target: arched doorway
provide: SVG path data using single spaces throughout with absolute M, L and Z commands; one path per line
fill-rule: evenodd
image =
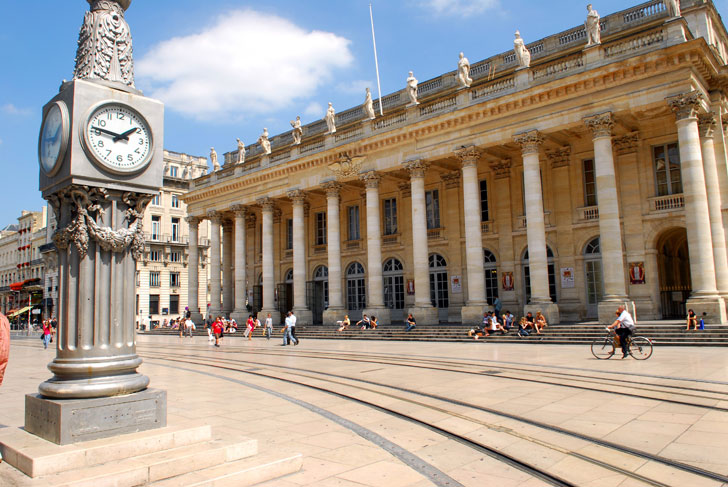
M 258 277 L 257 281 L 257 285 L 253 286 L 253 297 L 252 308 L 251 313 L 256 314 L 262 309 L 263 295 L 263 276 L 261 272 Z
M 662 317 L 666 319 L 680 319 L 685 317 L 686 311 L 686 302 L 691 294 L 692 290 L 689 255 L 687 241 L 687 233 L 685 228 L 674 228 L 663 232 L 656 245 Z
M 281 314 L 282 320 L 284 319 L 288 311 L 293 310 L 293 269 L 289 269 L 286 273 L 284 278 L 284 282 L 278 285 L 278 309 Z
M 499 295 L 498 284 L 498 275 L 496 257 L 492 252 L 486 249 L 483 249 L 484 255 L 484 259 L 485 289 L 487 302 L 491 305 L 493 305 L 495 300 Z
M 404 276 L 402 262 L 395 258 L 390 258 L 383 264 L 383 280 L 384 298 L 385 306 L 390 309 L 392 323 L 404 320 Z
M 347 306 L 351 320 L 359 320 L 362 316 L 362 311 L 366 306 L 365 272 L 363 267 L 359 262 L 354 262 L 348 266 L 346 274 L 347 278 Z
M 439 321 L 448 321 L 449 305 L 448 282 L 447 264 L 445 259 L 439 254 L 432 254 L 429 258 L 430 280 L 430 290 L 432 306 L 438 308 L 439 316 Z
M 596 237 L 586 245 L 583 252 L 585 271 L 585 280 L 587 303 L 587 318 L 593 318 L 598 317 L 598 303 L 603 299 L 603 281 L 602 264 L 600 248 L 600 238 Z
M 555 263 L 554 255 L 550 247 L 547 245 L 547 266 L 549 285 L 549 292 L 552 302 L 556 303 L 558 299 L 556 286 Z M 529 253 L 527 248 L 523 254 L 522 261 L 524 289 L 525 302 L 526 304 L 530 302 L 531 295 L 530 276 Z
M 329 293 L 328 292 L 328 268 L 325 266 L 319 266 L 314 271 L 313 281 L 307 282 L 306 298 L 308 307 L 312 312 L 314 324 L 323 324 L 323 312 L 328 306 Z

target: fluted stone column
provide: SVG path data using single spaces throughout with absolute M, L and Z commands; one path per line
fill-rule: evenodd
M 482 153 L 473 146 L 454 151 L 462 165 L 463 203 L 465 230 L 465 236 L 467 280 L 467 300 L 461 311 L 461 322 L 466 323 L 477 323 L 482 321 L 483 314 L 488 304 L 486 299 L 484 262 L 482 236 L 479 181 L 477 165 Z
M 413 314 L 418 324 L 439 324 L 438 309 L 432 306 L 430 294 L 429 254 L 426 212 L 425 183 L 425 176 L 429 163 L 423 160 L 411 160 L 404 163 L 405 168 L 409 171 L 410 177 L 412 216 L 413 263 L 415 283 L 415 305 L 407 311 Z
M 199 304 L 199 226 L 201 219 L 197 217 L 187 217 L 187 221 L 189 226 L 189 252 L 188 275 L 188 294 L 187 305 L 190 311 L 193 322 L 198 323 L 202 323 L 202 315 Z
M 694 91 L 668 98 L 668 103 L 677 117 L 678 137 L 685 204 L 685 215 L 693 292 L 687 303 L 687 307 L 692 309 L 699 315 L 707 313 L 706 322 L 724 324 L 726 320 L 725 302 L 717 293 L 715 266 L 713 250 L 710 218 L 698 123 L 698 112 L 702 107 L 703 94 Z
M 246 226 L 247 208 L 241 205 L 233 205 L 231 208 L 234 214 L 235 239 L 234 266 L 234 310 L 231 316 L 240 324 L 246 322 L 248 314 L 246 306 L 246 284 L 247 280 L 246 269 Z
M 233 223 L 229 220 L 225 219 L 223 222 L 223 249 L 222 277 L 223 313 L 228 316 L 234 311 L 233 292 L 233 266 L 234 252 Z
M 544 137 L 536 130 L 515 135 L 514 140 L 522 149 L 524 172 L 525 207 L 527 223 L 527 235 L 529 258 L 531 298 L 529 303 L 524 306 L 524 312 L 530 311 L 534 313 L 541 310 L 550 323 L 560 323 L 558 306 L 550 299 L 544 214 L 542 194 L 539 152 Z
M 263 198 L 258 200 L 258 204 L 262 207 L 262 267 L 263 287 L 262 292 L 263 296 L 261 314 L 263 319 L 270 313 L 274 324 L 280 324 L 280 313 L 275 306 L 274 254 L 273 225 L 273 215 L 275 207 L 273 200 L 269 198 Z
M 715 114 L 711 112 L 699 116 L 699 127 L 706 186 L 713 250 L 713 256 L 715 264 L 716 282 L 718 293 L 724 300 L 728 298 L 728 258 L 726 252 L 726 243 L 722 215 L 722 200 L 720 192 L 718 168 L 716 160 L 716 154 L 714 142 L 714 133 L 717 123 Z
M 306 302 L 306 288 L 307 266 L 305 221 L 305 211 L 306 194 L 300 190 L 289 191 L 287 195 L 292 202 L 293 212 L 293 261 L 293 311 L 299 324 L 313 324 L 313 315 Z
M 341 257 L 340 230 L 340 193 L 342 185 L 334 181 L 323 183 L 327 198 L 327 242 L 328 260 L 329 308 L 323 312 L 323 321 L 325 325 L 335 324 L 337 320 L 342 320 L 346 311 L 343 299 Z
M 360 179 L 365 183 L 366 189 L 367 258 L 368 291 L 367 306 L 364 313 L 370 316 L 376 316 L 379 324 L 391 324 L 391 310 L 384 305 L 383 271 L 382 252 L 381 224 L 379 190 L 380 176 L 374 170 L 361 174 Z
M 604 284 L 604 296 L 599 305 L 599 319 L 601 323 L 607 323 L 611 324 L 614 320 L 614 314 L 619 305 L 624 305 L 629 309 L 633 310 L 627 298 L 624 257 L 622 247 L 622 235 L 612 143 L 612 130 L 615 123 L 611 111 L 593 116 L 584 119 L 586 126 L 591 130 L 593 138 L 600 234 L 600 248 L 602 259 L 602 268 Z
M 210 300 L 208 312 L 215 316 L 219 315 L 222 311 L 221 278 L 221 230 L 222 216 L 216 212 L 208 212 L 208 218 L 211 223 L 210 254 Z

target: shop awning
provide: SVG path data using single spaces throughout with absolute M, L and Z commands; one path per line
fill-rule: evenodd
M 31 284 L 35 284 L 40 283 L 40 279 L 39 278 L 36 278 L 32 279 L 28 279 L 20 282 L 12 283 L 9 286 L 12 291 L 19 291 L 23 289 L 26 285 Z
M 28 311 L 33 308 L 31 307 L 33 306 L 27 306 L 13 313 L 8 316 L 10 318 L 12 318 Z

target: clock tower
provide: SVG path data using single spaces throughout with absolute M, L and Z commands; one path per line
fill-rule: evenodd
M 63 444 L 165 426 L 166 422 L 166 395 L 164 391 L 148 389 L 149 378 L 137 372 L 141 360 L 136 353 L 135 320 L 136 261 L 141 258 L 144 247 L 143 215 L 149 202 L 162 186 L 164 110 L 162 102 L 145 97 L 134 85 L 132 36 L 124 15 L 132 0 L 88 0 L 91 9 L 86 13 L 79 37 L 74 80 L 62 83 L 58 94 L 45 104 L 39 138 L 40 189 L 55 213 L 59 226 L 52 238 L 59 252 L 59 291 L 57 353 L 49 368 L 55 376 L 39 385 L 39 394 L 26 396 L 26 430 L 56 443 Z

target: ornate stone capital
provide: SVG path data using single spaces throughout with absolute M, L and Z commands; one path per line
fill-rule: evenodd
M 597 115 L 586 117 L 583 120 L 588 129 L 591 131 L 594 139 L 607 137 L 611 137 L 613 128 L 615 124 L 613 114 L 610 112 L 605 112 Z
M 501 160 L 497 160 L 490 163 L 490 168 L 495 174 L 495 178 L 505 178 L 510 176 L 510 172 L 512 165 L 511 159 L 503 159 Z
M 223 219 L 223 215 L 219 212 L 214 210 L 211 210 L 206 213 L 209 221 L 214 224 L 221 225 Z
M 460 188 L 461 173 L 458 171 L 449 173 L 441 175 L 441 178 L 445 185 L 445 189 Z
M 475 167 L 483 153 L 474 146 L 467 146 L 469 147 L 464 147 L 455 151 L 455 154 L 460 160 L 463 168 L 468 167 Z
M 254 230 L 257 221 L 257 217 L 255 213 L 249 212 L 246 218 L 246 224 L 248 228 L 253 228 Z
M 322 188 L 323 188 L 326 194 L 327 198 L 339 198 L 341 190 L 343 186 L 339 183 L 335 181 L 329 181 L 322 184 Z
M 305 204 L 306 200 L 306 193 L 301 190 L 292 190 L 287 192 L 287 196 L 292 202 L 294 206 L 301 206 Z
M 571 146 L 565 146 L 554 150 L 547 151 L 546 154 L 548 160 L 552 167 L 553 168 L 557 168 L 564 167 L 569 165 L 571 160 Z
M 269 212 L 271 213 L 273 212 L 275 208 L 275 204 L 274 200 L 268 197 L 263 197 L 265 198 L 261 198 L 256 201 L 259 206 L 260 206 L 263 213 Z
M 236 218 L 241 218 L 245 219 L 247 215 L 248 210 L 246 206 L 239 204 L 235 204 L 230 207 L 230 209 L 234 214 Z
M 613 140 L 613 146 L 617 152 L 617 154 L 623 155 L 629 153 L 636 152 L 639 145 L 640 139 L 639 132 L 635 131 L 620 137 L 615 137 Z
M 533 130 L 526 132 L 514 135 L 514 142 L 520 146 L 524 156 L 528 154 L 538 153 L 542 144 L 543 144 L 544 138 L 538 130 Z
M 366 188 L 371 189 L 378 189 L 381 178 L 379 174 L 375 171 L 369 171 L 364 173 L 359 176 L 361 181 L 365 183 Z
M 667 103 L 675 114 L 678 121 L 684 120 L 692 118 L 696 118 L 699 111 L 702 106 L 702 101 L 704 96 L 701 92 L 695 91 L 681 94 L 667 98 Z
M 198 227 L 202 219 L 202 218 L 195 216 L 189 216 L 185 218 L 186 221 L 190 227 Z
M 424 160 L 418 159 L 414 160 L 406 161 L 403 163 L 405 167 L 409 172 L 411 178 L 424 178 L 426 171 L 429 167 L 430 164 Z
M 700 114 L 698 118 L 698 123 L 700 135 L 703 138 L 712 138 L 715 130 L 717 126 L 717 118 L 715 112 L 710 112 L 705 114 Z

